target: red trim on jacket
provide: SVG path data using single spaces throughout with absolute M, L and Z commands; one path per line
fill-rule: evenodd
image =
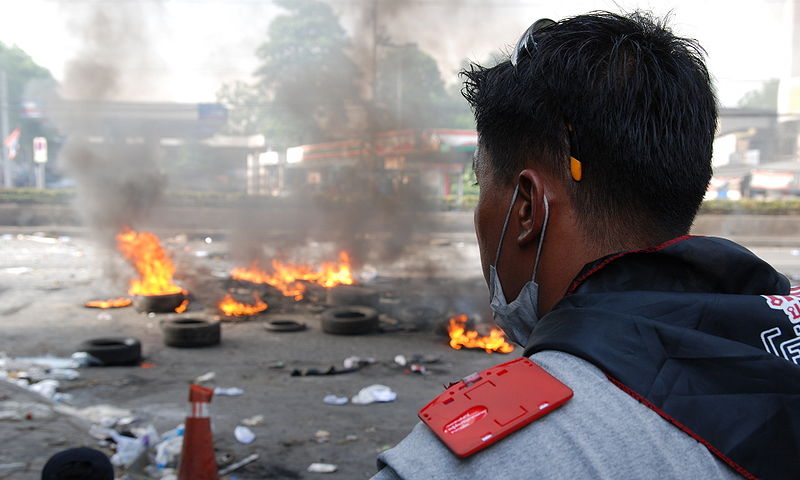
M 626 255 L 636 253 L 652 253 L 693 237 L 697 237 L 694 235 L 685 235 L 673 239 L 656 246 L 645 249 L 620 252 L 605 259 L 586 273 L 573 281 L 564 296 L 571 294 L 590 276 L 609 264 L 613 261 Z
M 758 480 L 758 478 L 728 457 L 704 439 L 650 402 L 648 400 L 606 373 L 606 377 L 616 386 L 635 399 L 690 436 L 703 445 L 713 454 L 723 461 L 746 479 L 751 480 Z

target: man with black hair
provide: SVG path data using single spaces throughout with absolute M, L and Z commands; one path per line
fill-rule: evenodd
M 711 154 L 717 118 L 716 100 L 698 43 L 673 35 L 662 22 L 642 12 L 626 15 L 598 12 L 558 21 L 539 20 L 525 32 L 508 60 L 488 69 L 475 65 L 465 72 L 464 94 L 474 110 L 480 140 L 473 164 L 481 191 L 474 219 L 484 273 L 489 287 L 495 320 L 512 340 L 525 347 L 525 355 L 575 393 L 565 405 L 515 431 L 491 445 L 461 459 L 449 450 L 448 435 L 467 429 L 494 432 L 498 425 L 488 425 L 492 406 L 473 405 L 441 432 L 420 423 L 398 446 L 380 455 L 377 479 L 520 478 L 798 478 L 800 466 L 800 289 L 791 289 L 788 280 L 744 248 L 726 240 L 687 235 L 711 177 Z M 514 398 L 531 385 L 489 388 L 492 398 Z

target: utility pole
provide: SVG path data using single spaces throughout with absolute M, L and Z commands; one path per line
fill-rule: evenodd
M 8 149 L 5 145 L 5 140 L 9 135 L 8 102 L 7 78 L 5 70 L 0 70 L 0 142 L 2 142 L 0 150 L 2 154 L 4 185 L 5 188 L 12 188 L 13 186 L 11 175 L 11 161 L 8 154 Z

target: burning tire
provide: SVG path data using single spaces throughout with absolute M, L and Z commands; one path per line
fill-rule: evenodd
M 370 333 L 376 331 L 378 327 L 378 313 L 374 308 L 356 305 L 354 306 L 343 306 L 331 308 L 323 312 L 321 318 L 322 329 L 325 333 L 344 335 L 353 335 Z
M 186 300 L 185 294 L 181 292 L 178 293 L 162 295 L 138 295 L 134 297 L 134 306 L 137 311 L 144 313 L 168 313 L 175 312 L 178 307 Z
M 221 340 L 221 330 L 219 322 L 213 322 L 197 318 L 173 318 L 164 320 L 161 324 L 164 344 L 168 346 L 184 348 L 191 348 L 209 346 L 219 344 Z
M 98 338 L 88 340 L 81 344 L 78 351 L 85 352 L 101 361 L 103 366 L 128 366 L 138 364 L 141 359 L 141 345 L 139 341 L 134 338 L 128 337 L 115 337 L 113 338 Z
M 360 286 L 350 285 L 342 285 L 328 290 L 327 299 L 328 304 L 334 306 L 346 306 L 357 305 L 371 307 L 377 307 L 379 300 L 379 293 L 375 290 Z

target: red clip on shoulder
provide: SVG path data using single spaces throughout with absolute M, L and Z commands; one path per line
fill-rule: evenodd
M 452 385 L 418 412 L 419 417 L 443 442 L 456 455 L 463 458 L 483 449 L 535 420 L 544 416 L 567 402 L 573 395 L 572 390 L 527 358 L 519 358 L 471 375 Z

